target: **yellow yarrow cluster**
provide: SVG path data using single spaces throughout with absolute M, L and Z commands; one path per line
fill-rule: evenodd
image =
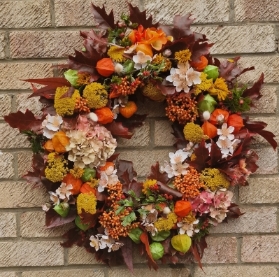
M 189 49 L 185 49 L 187 50 L 183 50 L 176 52 L 175 53 L 175 58 L 178 62 L 179 63 L 184 63 L 188 62 L 191 58 L 192 53 L 191 53 Z
M 183 131 L 185 139 L 191 141 L 189 142 L 198 143 L 203 139 L 204 135 L 202 128 L 198 125 L 193 123 L 194 122 L 189 122 L 191 123 L 187 123 L 184 128 Z
M 149 98 L 154 101 L 160 102 L 164 101 L 165 97 L 161 92 L 152 82 L 148 82 L 146 86 L 144 86 L 143 91 L 143 95 Z
M 48 153 L 47 162 L 47 166 L 45 170 L 45 174 L 46 178 L 53 182 L 58 182 L 62 181 L 66 174 L 67 174 L 68 170 L 67 166 L 67 162 L 63 157 L 58 155 L 54 152 L 49 154 Z
M 74 167 L 73 169 L 70 169 L 70 173 L 77 179 L 81 178 L 84 172 L 84 171 L 83 169 L 78 167 Z
M 84 72 L 84 73 L 82 72 L 77 74 L 78 78 L 76 82 L 77 86 L 80 86 L 89 84 L 90 82 L 91 75 L 88 73 Z
M 145 195 L 148 194 L 149 188 L 156 184 L 157 182 L 157 180 L 153 179 L 148 179 L 143 183 L 143 187 L 142 191 Z
M 203 170 L 200 176 L 200 181 L 202 181 L 206 187 L 210 189 L 212 191 L 214 191 L 220 188 L 228 188 L 230 185 L 230 183 L 222 172 L 221 172 L 216 168 L 207 168 Z
M 191 212 L 189 213 L 191 214 L 189 214 L 185 217 L 182 219 L 182 222 L 189 224 L 192 224 L 196 219 L 195 215 Z
M 89 108 L 97 109 L 100 108 L 105 107 L 108 101 L 108 94 L 103 85 L 99 83 L 95 82 L 93 82 L 85 87 L 83 91 L 83 96 L 87 101 Z
M 80 95 L 78 90 L 74 90 L 74 92 L 71 97 L 64 97 L 64 96 L 67 92 L 69 89 L 69 87 L 65 86 L 61 87 L 58 87 L 56 90 L 54 100 L 54 107 L 56 111 L 57 114 L 61 116 L 70 115 L 72 115 L 74 112 L 76 100 L 80 98 Z
M 121 47 L 115 46 L 111 46 L 108 51 L 107 53 L 108 55 L 113 61 L 118 62 L 123 62 L 127 59 L 123 56 L 125 50 L 126 49 Z
M 218 100 L 220 101 L 224 101 L 229 93 L 229 88 L 228 90 L 227 84 L 224 78 L 221 77 L 216 79 L 212 87 L 208 90 L 209 94 L 213 96 L 217 96 Z
M 94 214 L 96 213 L 96 207 L 97 201 L 96 196 L 92 193 L 80 193 L 77 198 L 77 210 L 78 214 L 81 214 L 83 210 L 87 213 Z
M 177 221 L 177 217 L 175 213 L 172 212 L 168 214 L 166 218 L 160 218 L 154 223 L 155 229 L 156 227 L 158 231 L 166 231 L 172 229 L 172 228 Z
M 152 64 L 159 65 L 163 62 L 164 62 L 164 68 L 160 71 L 165 72 L 171 69 L 172 65 L 170 60 L 169 59 L 165 57 L 160 54 L 157 54 L 159 55 L 155 55 L 157 56 L 153 58 L 152 63 Z
M 207 79 L 207 74 L 206 74 L 203 72 L 201 72 L 200 79 L 201 79 L 201 83 L 194 86 L 194 93 L 197 95 L 203 91 L 208 91 L 213 85 L 213 80 L 211 79 Z

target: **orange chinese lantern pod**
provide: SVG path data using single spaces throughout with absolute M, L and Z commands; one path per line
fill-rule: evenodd
M 151 45 L 144 43 L 139 43 L 136 48 L 136 52 L 140 51 L 144 53 L 144 54 L 149 56 L 152 57 L 153 57 L 153 53 Z
M 214 125 L 219 125 L 225 122 L 227 122 L 229 115 L 228 111 L 221 109 L 215 109 L 211 114 L 209 121 L 211 123 Z
M 114 163 L 112 162 L 106 162 L 104 166 L 100 166 L 98 169 L 100 170 L 98 171 L 104 171 L 110 167 L 110 166 L 114 167 Z
M 208 60 L 205 56 L 201 56 L 200 59 L 200 61 L 196 62 L 192 62 L 191 65 L 193 67 L 198 71 L 202 71 L 208 64 Z
M 65 153 L 66 151 L 65 145 L 66 147 L 69 143 L 70 139 L 66 136 L 65 132 L 61 131 L 60 131 L 56 133 L 55 134 L 52 139 L 53 149 L 54 147 L 55 152 L 60 153 Z
M 135 112 L 136 114 L 137 109 L 137 105 L 132 101 L 128 101 L 126 105 L 124 107 L 120 106 L 119 109 L 120 114 L 126 118 L 130 118 Z
M 180 200 L 175 203 L 174 211 L 176 215 L 180 217 L 184 217 L 188 215 L 192 210 L 191 203 L 188 201 Z
M 43 147 L 44 149 L 50 152 L 53 152 L 54 150 L 53 144 L 51 139 L 47 141 L 46 142 Z
M 90 193 L 94 193 L 92 194 L 96 195 L 96 189 L 91 187 L 90 183 L 87 182 L 83 184 L 80 189 L 80 193 L 88 194 Z
M 104 107 L 99 109 L 98 109 L 94 111 L 98 118 L 98 121 L 96 122 L 103 124 L 107 124 L 112 122 L 114 118 L 114 116 L 110 108 L 106 107 Z
M 205 121 L 201 127 L 204 133 L 204 135 L 205 135 L 212 139 L 213 138 L 217 136 L 217 130 L 216 126 L 215 126 L 211 123 L 207 121 Z
M 103 58 L 97 62 L 96 69 L 101 76 L 108 77 L 112 74 L 114 73 L 114 64 L 111 58 Z
M 236 114 L 231 114 L 228 118 L 228 122 L 227 120 L 228 126 L 233 126 L 234 128 L 234 132 L 232 133 L 236 133 L 244 126 L 243 122 L 243 118 L 240 116 Z
M 72 194 L 75 195 L 79 193 L 80 191 L 81 186 L 82 184 L 82 180 L 74 177 L 71 173 L 69 173 L 63 178 L 62 182 L 67 183 L 65 184 L 69 185 L 71 184 L 73 188 L 71 190 Z

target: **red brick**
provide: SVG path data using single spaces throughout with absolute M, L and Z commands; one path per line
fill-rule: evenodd
M 79 31 L 15 31 L 10 33 L 10 50 L 12 58 L 52 58 L 67 57 L 71 54 L 74 54 L 74 49 L 80 50 L 83 47 L 81 42 L 82 40 L 79 34 Z

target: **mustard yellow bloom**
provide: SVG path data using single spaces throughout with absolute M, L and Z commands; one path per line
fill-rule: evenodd
M 194 85 L 194 93 L 197 95 L 202 92 L 205 91 L 209 91 L 209 90 L 213 85 L 213 80 L 211 79 L 207 79 L 207 75 L 203 72 L 201 72 L 200 79 L 201 79 L 201 83 L 199 84 Z
M 96 196 L 92 193 L 80 193 L 77 198 L 77 210 L 78 214 L 81 214 L 83 209 L 85 213 L 95 214 L 96 212 L 96 207 L 97 201 Z
M 161 92 L 152 82 L 148 82 L 147 85 L 144 86 L 143 91 L 143 95 L 155 101 L 160 102 L 164 101 L 165 97 Z
M 100 108 L 105 107 L 108 101 L 108 93 L 105 89 L 105 88 L 102 84 L 95 82 L 93 82 L 85 87 L 83 91 L 83 96 L 87 101 L 89 108 L 97 109 Z
M 203 139 L 204 135 L 202 128 L 198 125 L 192 122 L 186 124 L 183 130 L 184 135 L 186 140 L 190 140 L 189 141 L 194 143 L 198 143 Z
M 189 61 L 190 59 L 191 61 L 191 56 L 192 54 L 189 49 L 184 49 L 186 50 L 180 50 L 182 51 L 175 52 L 175 59 L 180 63 L 185 63 Z
M 69 87 L 64 86 L 62 87 L 58 87 L 56 90 L 54 100 L 54 107 L 56 111 L 56 113 L 60 115 L 60 116 L 71 115 L 74 113 L 75 105 L 77 99 L 80 98 L 80 95 L 78 90 L 74 90 L 74 92 L 71 97 L 64 97 L 64 96 L 67 92 L 69 89 Z
M 163 56 L 161 55 L 163 54 L 157 54 L 159 55 L 155 55 L 157 56 L 153 58 L 152 63 L 152 64 L 159 65 L 163 63 L 164 63 L 164 68 L 160 71 L 165 72 L 170 70 L 172 66 L 171 61 L 167 58 Z
M 67 161 L 61 156 L 57 155 L 57 153 L 53 152 L 49 154 L 48 153 L 47 162 L 47 166 L 45 170 L 45 174 L 46 178 L 53 182 L 59 182 L 63 180 L 68 171 L 67 165 Z
M 108 55 L 113 61 L 118 62 L 123 62 L 127 59 L 123 56 L 125 49 L 126 48 L 115 46 L 111 46 L 108 51 L 107 53 Z
M 177 217 L 175 213 L 172 212 L 168 214 L 166 218 L 159 218 L 154 224 L 158 231 L 164 231 L 171 230 L 174 225 L 177 221 Z
M 148 179 L 143 183 L 143 187 L 142 191 L 144 194 L 148 194 L 148 192 L 149 188 L 156 184 L 157 182 L 157 180 L 153 179 Z
M 206 187 L 210 189 L 212 191 L 214 191 L 220 188 L 227 188 L 230 186 L 230 182 L 227 179 L 225 175 L 216 168 L 205 168 L 202 172 L 200 176 L 200 181 L 202 181 Z
M 221 77 L 216 79 L 212 87 L 208 90 L 210 95 L 214 96 L 218 96 L 217 97 L 219 101 L 224 101 L 229 93 L 229 90 L 226 83 L 224 78 Z

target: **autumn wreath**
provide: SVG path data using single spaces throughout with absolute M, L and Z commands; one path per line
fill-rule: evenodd
M 132 269 L 132 246 L 138 244 L 147 258 L 149 267 L 157 269 L 157 261 L 176 263 L 184 256 L 192 256 L 200 263 L 210 228 L 232 217 L 237 217 L 242 214 L 236 204 L 232 203 L 233 193 L 229 187 L 247 185 L 248 176 L 257 170 L 257 154 L 249 147 L 255 135 L 262 135 L 275 149 L 277 145 L 271 132 L 266 131 L 264 122 L 253 122 L 243 115 L 261 97 L 260 90 L 264 78 L 262 74 L 257 82 L 251 86 L 235 82 L 237 77 L 252 68 L 241 69 L 236 65 L 239 58 L 220 60 L 210 55 L 210 47 L 214 44 L 209 44 L 205 35 L 194 32 L 189 28 L 192 22 L 190 15 L 175 16 L 173 26 L 167 26 L 152 22 L 152 17 L 146 18 L 146 13 L 129 4 L 130 16 L 122 15 L 121 20 L 115 23 L 113 12 L 107 14 L 103 8 L 92 5 L 92 11 L 100 31 L 81 32 L 85 47 L 69 58 L 67 65 L 63 65 L 64 77 L 25 80 L 32 83 L 33 92 L 30 97 L 39 97 L 43 106 L 40 116 L 36 116 L 30 111 L 12 113 L 5 117 L 6 122 L 26 135 L 31 143 L 33 152 L 33 170 L 23 177 L 35 186 L 44 186 L 49 193 L 50 201 L 42 206 L 46 214 L 46 226 L 50 228 L 73 222 L 75 226 L 65 234 L 64 248 L 74 244 L 85 247 L 88 252 L 95 253 L 96 258 L 111 265 L 119 263 L 120 258 Z M 134 128 L 142 125 L 146 115 L 137 115 L 137 103 L 145 98 L 166 103 L 166 115 L 172 123 L 176 151 L 169 153 L 169 161 L 162 161 L 152 166 L 150 175 L 142 182 L 138 182 L 131 162 L 120 160 L 115 152 L 117 145 L 116 137 L 131 138 Z M 116 255 L 116 250 L 123 255 Z

